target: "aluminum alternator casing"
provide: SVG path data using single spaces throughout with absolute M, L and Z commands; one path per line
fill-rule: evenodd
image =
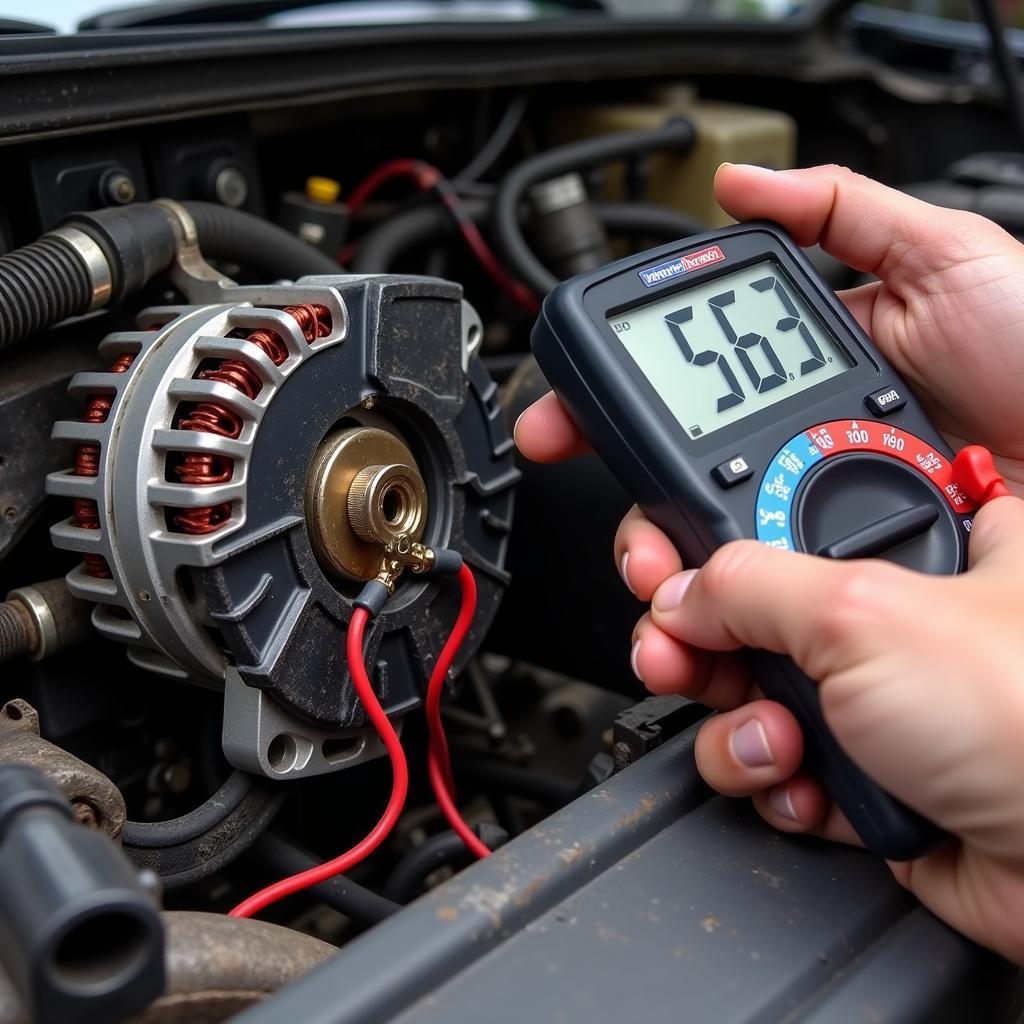
M 53 437 L 74 446 L 99 445 L 94 477 L 67 470 L 48 477 L 49 493 L 96 503 L 98 529 L 85 529 L 74 516 L 51 528 L 55 546 L 106 560 L 110 578 L 99 578 L 80 564 L 66 578 L 73 594 L 96 603 L 92 621 L 103 635 L 127 645 L 129 658 L 141 668 L 225 688 L 224 748 L 232 764 L 277 778 L 331 771 L 376 752 L 345 665 L 345 633 L 361 583 L 336 576 L 313 549 L 306 505 L 311 465 L 323 440 L 345 426 L 380 428 L 398 437 L 412 452 L 426 485 L 429 509 L 423 542 L 460 551 L 478 579 L 479 607 L 462 659 L 478 646 L 497 609 L 507 579 L 504 567 L 516 479 L 513 446 L 492 381 L 477 355 L 481 324 L 455 283 L 409 276 L 308 277 L 288 285 L 219 288 L 217 303 L 148 309 L 138 318 L 139 330 L 111 335 L 100 346 L 104 359 L 135 355 L 125 373 L 79 373 L 69 387 L 84 400 L 107 395 L 110 409 L 103 422 L 58 422 Z M 367 663 L 386 711 L 399 716 L 419 704 L 431 668 L 458 609 L 457 589 L 450 581 L 405 575 L 367 637 Z M 214 453 L 232 464 L 229 481 L 213 484 L 183 484 L 173 473 L 174 460 L 189 452 Z M 214 401 L 242 420 L 237 438 L 180 428 L 183 410 Z M 259 376 L 256 398 L 199 374 L 217 360 L 242 360 Z M 214 531 L 201 535 L 182 533 L 174 524 L 175 511 L 229 503 L 230 517 Z M 305 303 L 326 309 L 331 332 L 310 342 L 285 308 Z M 286 345 L 287 355 L 279 365 L 239 334 L 270 330 Z

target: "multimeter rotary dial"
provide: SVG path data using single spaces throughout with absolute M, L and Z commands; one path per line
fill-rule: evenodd
M 915 570 L 937 574 L 953 574 L 961 569 L 974 506 L 954 480 L 951 463 L 918 436 L 897 427 L 868 419 L 831 421 L 817 425 L 791 439 L 776 453 L 761 481 L 755 514 L 757 539 L 772 546 L 836 558 L 882 557 Z

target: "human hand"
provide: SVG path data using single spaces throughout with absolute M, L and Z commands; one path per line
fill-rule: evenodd
M 654 692 L 680 691 L 724 712 L 705 724 L 697 743 L 698 767 L 711 785 L 729 795 L 752 795 L 759 810 L 775 827 L 855 841 L 851 828 L 812 780 L 798 773 L 804 745 L 797 723 L 782 706 L 765 700 L 730 652 L 745 644 L 787 654 L 820 683 L 824 714 L 842 747 L 884 787 L 955 835 L 958 841 L 908 864 L 892 865 L 896 876 L 947 922 L 1020 961 L 1024 953 L 1024 798 L 1017 796 L 1024 708 L 1016 677 L 1024 646 L 1017 620 L 1024 609 L 1024 505 L 1007 497 L 982 509 L 972 534 L 970 571 L 957 579 L 928 578 L 882 562 L 835 563 L 743 542 L 720 549 L 700 572 L 684 572 L 672 543 L 634 509 L 616 536 L 616 560 L 630 589 L 654 606 L 634 632 L 633 665 Z M 882 279 L 842 297 L 907 382 L 955 449 L 969 439 L 989 446 L 1011 486 L 1019 493 L 1024 479 L 1024 407 L 1018 398 L 1024 355 L 1015 335 L 1024 323 L 1024 250 L 998 227 L 972 215 L 939 210 L 834 167 L 777 173 L 740 167 L 721 169 L 716 187 L 722 205 L 740 219 L 768 216 L 782 223 L 801 245 L 819 241 L 833 255 Z M 583 438 L 550 394 L 525 413 L 516 429 L 517 442 L 528 457 L 550 462 L 585 449 Z

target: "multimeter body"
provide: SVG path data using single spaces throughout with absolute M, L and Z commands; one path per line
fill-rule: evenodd
M 832 558 L 882 557 L 920 571 L 949 575 L 964 569 L 974 504 L 954 480 L 950 451 L 895 373 L 796 245 L 774 223 L 754 222 L 694 237 L 622 260 L 565 282 L 548 294 L 532 337 L 534 353 L 551 386 L 597 452 L 651 520 L 673 540 L 688 567 L 699 567 L 719 546 L 740 537 Z M 943 837 L 938 829 L 881 789 L 839 747 L 822 717 L 817 686 L 786 657 L 749 650 L 754 676 L 765 694 L 791 709 L 805 732 L 806 766 L 820 779 L 870 850 L 892 860 L 920 856 Z

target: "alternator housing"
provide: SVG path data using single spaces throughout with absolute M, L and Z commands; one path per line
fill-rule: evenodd
M 412 453 L 427 489 L 428 511 L 423 542 L 458 549 L 476 574 L 480 594 L 476 619 L 463 658 L 477 647 L 497 608 L 506 580 L 504 565 L 517 469 L 496 390 L 476 352 L 481 324 L 455 284 L 425 277 L 305 278 L 291 285 L 224 288 L 216 304 L 150 309 L 140 316 L 138 331 L 110 335 L 100 346 L 103 357 L 135 354 L 127 372 L 78 374 L 70 387 L 79 396 L 109 395 L 105 422 L 59 422 L 53 437 L 77 445 L 99 445 L 96 476 L 54 473 L 47 482 L 51 493 L 95 502 L 99 529 L 83 529 L 74 517 L 52 527 L 56 546 L 105 558 L 111 577 L 99 578 L 80 565 L 67 576 L 73 593 L 96 603 L 93 621 L 102 634 L 125 643 L 135 664 L 166 674 L 235 688 L 225 719 L 225 748 L 233 762 L 271 774 L 306 773 L 311 763 L 330 771 L 331 757 L 302 758 L 308 736 L 348 735 L 363 726 L 363 714 L 345 667 L 344 638 L 360 582 L 340 576 L 315 548 L 308 519 L 309 480 L 319 446 L 339 430 L 358 426 L 391 432 Z M 457 603 L 450 583 L 406 575 L 368 637 L 367 660 L 384 707 L 397 715 L 417 705 Z M 268 751 L 278 725 L 262 730 L 228 720 L 257 697 L 268 714 L 305 724 L 283 758 Z M 215 403 L 242 422 L 237 438 L 181 428 L 186 412 L 202 402 Z M 231 465 L 230 478 L 219 483 L 182 483 L 174 468 L 188 452 L 213 454 Z M 255 399 L 202 373 L 218 360 L 241 360 L 260 377 Z M 231 506 L 227 519 L 207 534 L 185 534 L 175 525 L 178 512 L 216 505 Z M 322 309 L 330 332 L 308 341 L 285 308 L 305 304 Z M 288 348 L 279 365 L 243 336 L 252 330 L 271 331 Z M 250 758 L 241 753 L 250 742 L 259 748 Z

